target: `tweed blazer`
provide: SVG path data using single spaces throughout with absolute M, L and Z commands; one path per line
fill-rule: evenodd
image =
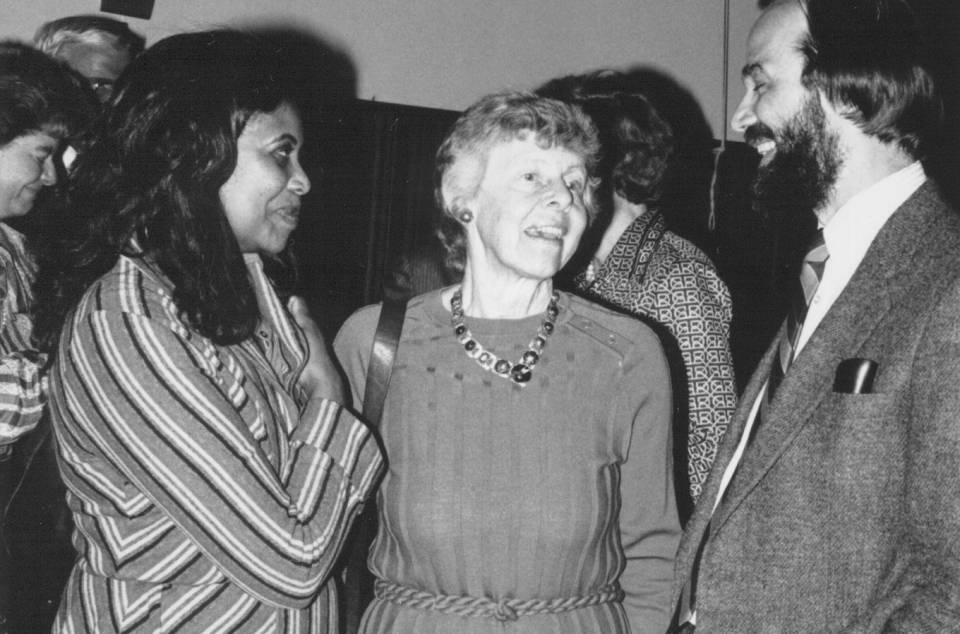
M 960 630 L 960 218 L 943 200 L 935 185 L 927 182 L 904 203 L 880 231 L 851 280 L 792 364 L 711 520 L 711 512 L 723 472 L 735 450 L 752 407 L 774 361 L 779 338 L 773 342 L 751 380 L 719 450 L 717 461 L 678 552 L 674 597 L 678 598 L 706 533 L 697 584 L 697 632 L 944 632 Z M 873 390 L 865 395 L 833 392 L 836 367 L 844 358 L 869 358 L 879 363 Z

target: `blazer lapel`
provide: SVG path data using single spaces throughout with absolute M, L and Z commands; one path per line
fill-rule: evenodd
M 783 380 L 735 474 L 711 522 L 711 533 L 715 534 L 776 462 L 797 435 L 812 419 L 812 413 L 831 391 L 834 372 L 839 361 L 857 355 L 893 304 L 892 298 L 903 287 L 891 281 L 902 273 L 909 272 L 908 263 L 913 253 L 924 244 L 924 235 L 935 224 L 930 216 L 944 207 L 935 188 L 927 182 L 890 219 L 875 239 L 850 281 L 792 364 Z M 767 376 L 779 338 L 774 342 L 751 381 L 752 395 L 745 394 L 736 418 L 746 418 L 760 390 L 755 385 L 759 380 L 761 387 Z
M 729 424 L 718 449 L 713 468 L 704 484 L 704 488 L 684 531 L 677 553 L 674 597 L 676 601 L 691 571 L 692 563 L 701 544 L 707 527 L 712 521 L 714 502 L 717 498 L 723 474 L 732 459 L 747 422 L 750 410 L 765 382 L 776 354 L 776 345 L 785 328 L 781 327 L 780 332 L 758 365 L 744 391 L 737 409 Z

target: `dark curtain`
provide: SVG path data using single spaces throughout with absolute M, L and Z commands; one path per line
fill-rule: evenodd
M 301 274 L 300 290 L 308 299 L 324 330 L 332 334 L 352 311 L 368 303 L 380 301 L 385 273 L 402 254 L 417 251 L 433 239 L 434 204 L 432 174 L 436 151 L 459 112 L 356 100 L 330 116 L 324 138 L 320 140 L 322 177 L 314 179 L 315 186 L 304 206 L 306 213 L 295 236 L 294 250 Z

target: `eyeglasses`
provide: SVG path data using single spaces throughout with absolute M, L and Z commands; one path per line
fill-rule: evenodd
M 115 85 L 115 81 L 111 79 L 101 78 L 88 78 L 89 83 L 99 101 L 102 103 L 107 101 L 111 96 Z

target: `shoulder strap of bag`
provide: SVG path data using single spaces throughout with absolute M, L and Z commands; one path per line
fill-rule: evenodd
M 406 307 L 406 300 L 384 298 L 378 323 L 372 346 L 366 379 L 363 407 L 363 416 L 372 427 L 378 427 L 382 414 L 384 403 L 391 377 Z
M 374 500 L 370 500 L 353 527 L 342 557 L 346 564 L 343 574 L 343 611 L 340 631 L 345 634 L 357 634 L 364 609 L 373 599 L 373 577 L 366 565 L 366 559 L 377 529 L 377 516 Z M 406 307 L 406 300 L 384 298 L 369 361 L 364 394 L 363 415 L 367 423 L 375 429 L 379 426 L 387 391 L 391 377 Z

